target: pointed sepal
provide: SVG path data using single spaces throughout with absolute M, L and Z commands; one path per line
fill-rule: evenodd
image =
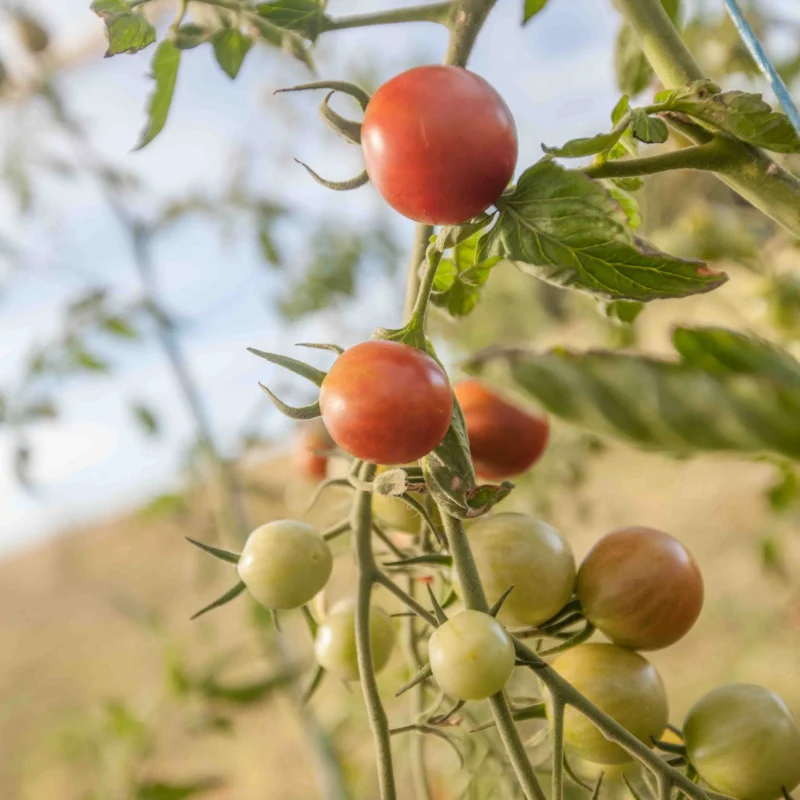
M 194 620 L 212 610 L 222 606 L 230 602 L 240 595 L 246 588 L 245 583 L 240 581 L 231 589 L 216 600 L 191 616 L 190 619 Z
M 208 554 L 220 560 L 237 565 L 240 559 L 240 554 L 211 546 L 193 539 L 189 537 L 185 537 L 187 541 Z

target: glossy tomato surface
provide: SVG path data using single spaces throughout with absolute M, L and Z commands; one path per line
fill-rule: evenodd
M 598 541 L 581 564 L 578 574 L 576 592 L 586 617 L 614 643 L 640 650 L 655 650 L 669 646 L 684 636 L 697 620 L 703 605 L 704 590 L 702 576 L 692 556 L 680 542 L 663 532 L 643 527 L 632 527 L 613 531 Z
M 549 438 L 549 424 L 547 419 L 533 414 L 508 402 L 480 381 L 470 379 L 461 381 L 454 386 L 454 392 L 464 414 L 471 452 L 477 476 L 485 480 L 498 480 L 523 473 L 538 461 L 546 448 Z
M 315 640 L 315 653 L 318 664 L 341 679 L 354 681 L 359 679 L 359 673 L 355 629 L 355 610 L 352 603 L 338 605 L 319 626 Z M 370 610 L 370 632 L 373 667 L 377 673 L 386 665 L 393 649 L 395 640 L 395 627 L 389 615 L 379 607 L 373 605 Z
M 510 678 L 515 662 L 515 650 L 512 640 L 503 627 L 496 619 L 488 614 L 473 610 L 466 610 L 454 616 L 435 630 L 429 641 L 428 653 L 434 678 L 443 691 L 461 700 L 477 700 L 487 698 L 501 690 Z
M 367 341 L 346 350 L 334 363 L 320 387 L 320 404 L 323 421 L 334 441 L 345 451 L 357 458 L 382 465 L 399 465 L 420 459 L 433 450 L 441 441 L 449 428 L 453 407 L 453 395 L 447 376 L 438 364 L 428 355 L 407 345 L 386 341 Z
M 788 793 L 800 784 L 800 722 L 778 695 L 761 686 L 745 684 L 732 684 L 716 688 L 700 699 L 687 716 L 683 729 L 688 758 L 699 774 L 714 790 L 741 800 L 775 800 L 781 796 L 783 788 Z
M 389 205 L 408 218 L 433 225 L 457 224 L 479 214 L 496 201 L 511 180 L 517 159 L 518 146 L 514 120 L 503 99 L 483 78 L 460 67 L 430 65 L 411 69 L 396 76 L 381 86 L 369 101 L 362 126 L 361 139 L 366 169 L 372 183 Z
M 278 520 L 259 527 L 251 533 L 246 542 L 237 565 L 239 576 L 255 599 L 267 608 L 276 609 L 292 609 L 303 605 L 313 598 L 326 584 L 332 571 L 333 561 L 329 546 L 318 532 L 308 524 L 294 520 Z
M 575 584 L 576 566 L 571 547 L 555 528 L 529 515 L 514 513 L 502 513 L 476 520 L 468 529 L 467 533 L 476 563 L 489 603 L 493 605 L 510 586 L 515 587 L 504 602 L 498 617 L 505 624 L 519 626 L 539 625 L 560 611 L 572 596 Z
M 624 727 L 639 740 L 651 747 L 651 737 L 660 737 L 668 722 L 668 701 L 666 691 L 660 675 L 648 661 L 638 654 L 612 644 L 591 643 L 578 646 L 560 656 L 551 666 L 589 700 Z M 590 721 L 574 708 L 568 708 L 565 713 L 564 738 L 567 745 L 579 757 L 591 762 L 603 764 L 619 764 L 631 761 L 632 757 L 618 745 L 609 741 Z

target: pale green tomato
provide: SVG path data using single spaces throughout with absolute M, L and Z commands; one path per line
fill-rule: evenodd
M 636 653 L 611 644 L 592 643 L 578 646 L 560 656 L 551 666 L 590 701 L 615 720 L 643 743 L 652 747 L 651 737 L 660 737 L 668 722 L 668 698 L 660 675 L 648 661 Z M 564 739 L 569 748 L 582 759 L 600 764 L 621 764 L 631 761 L 632 757 L 618 745 L 611 742 L 580 712 L 570 707 L 565 711 L 564 728 Z
M 475 522 L 468 530 L 468 537 L 489 604 L 495 603 L 504 592 L 513 586 L 513 590 L 505 601 L 498 617 L 505 625 L 532 626 L 540 624 L 561 610 L 573 594 L 576 577 L 576 565 L 570 546 L 555 528 L 528 515 L 516 513 L 501 513 Z
M 390 495 L 372 494 L 372 509 L 376 520 L 391 530 L 415 534 L 420 532 L 422 516 L 404 501 Z
M 778 695 L 761 686 L 745 684 L 733 684 L 720 687 L 703 696 L 688 713 L 683 730 L 689 760 L 706 783 L 715 790 L 741 800 L 774 800 L 780 797 L 783 789 L 789 794 L 800 782 L 800 724 L 786 704 Z
M 429 658 L 434 678 L 444 692 L 462 700 L 478 700 L 490 697 L 502 689 L 510 678 L 515 662 L 515 652 L 513 642 L 501 624 L 488 614 L 473 610 L 466 610 L 456 615 L 435 630 L 429 640 Z
M 343 680 L 359 680 L 355 627 L 355 610 L 352 603 L 336 604 L 333 611 L 320 625 L 315 640 L 315 653 L 318 664 Z M 379 607 L 373 605 L 370 610 L 370 629 L 372 660 L 375 672 L 379 672 L 387 663 L 392 652 L 396 636 L 394 624 L 388 614 Z
M 317 531 L 308 524 L 293 520 L 279 520 L 261 526 L 252 532 L 246 542 L 237 567 L 239 575 L 249 591 L 258 602 L 270 609 L 292 609 L 302 606 L 314 597 L 326 584 L 331 574 L 333 563 L 331 552 L 328 545 Z

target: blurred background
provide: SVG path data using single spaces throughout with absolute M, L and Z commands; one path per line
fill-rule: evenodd
M 293 468 L 289 453 L 294 433 L 257 388 L 261 380 L 289 402 L 310 402 L 304 385 L 246 352 L 247 346 L 289 354 L 300 340 L 356 344 L 378 325 L 398 326 L 413 224 L 392 213 L 369 186 L 341 195 L 315 184 L 294 158 L 336 181 L 361 171 L 361 154 L 322 125 L 313 94 L 274 94 L 275 89 L 311 80 L 307 65 L 276 48 L 257 43 L 233 82 L 219 69 L 209 44 L 184 52 L 174 100 L 164 131 L 145 150 L 133 151 L 145 122 L 150 51 L 106 59 L 103 22 L 80 0 L 29 0 L 0 6 L 0 400 L 0 798 L 119 799 L 374 797 L 372 748 L 358 693 L 331 681 L 301 710 L 295 695 L 310 672 L 310 649 L 303 623 L 287 615 L 282 636 L 246 599 L 190 625 L 188 616 L 229 586 L 232 574 L 190 550 L 184 535 L 235 548 L 243 530 L 284 515 L 303 515 L 314 486 Z M 554 421 L 550 451 L 502 506 L 538 514 L 563 530 L 579 559 L 599 536 L 616 526 L 642 524 L 666 530 L 687 544 L 704 570 L 707 599 L 701 620 L 685 640 L 652 658 L 668 684 L 675 723 L 701 694 L 723 681 L 763 682 L 800 710 L 800 535 L 800 483 L 791 465 L 774 459 L 678 458 L 643 452 Z M 721 289 L 689 300 L 654 302 L 631 325 L 610 317 L 594 299 L 539 283 L 506 264 L 495 270 L 477 308 L 463 320 L 438 311 L 433 331 L 448 368 L 479 348 L 500 342 L 629 348 L 668 354 L 671 328 L 677 323 L 722 324 L 759 333 L 797 353 L 800 336 L 800 248 L 707 175 L 680 173 L 651 179 L 637 194 L 645 236 L 674 254 L 703 257 L 732 277 Z M 520 135 L 520 169 L 540 158 L 541 147 L 606 130 L 620 91 L 636 94 L 656 87 L 608 1 L 553 0 L 524 28 L 519 1 L 500 0 L 479 40 L 470 66 L 496 87 L 513 111 Z M 312 51 L 319 76 L 355 81 L 370 91 L 399 70 L 441 59 L 447 34 L 434 25 L 416 24 L 325 33 Z M 717 0 L 705 0 L 680 11 L 687 38 L 707 74 L 728 88 L 765 88 Z M 760 0 L 747 4 L 750 17 L 791 87 L 800 71 L 800 8 L 795 0 Z M 495 796 L 492 771 L 469 780 L 446 745 L 435 742 L 429 748 L 436 798 Z M 331 496 L 307 517 L 323 528 L 341 518 L 347 499 Z M 351 592 L 352 566 L 343 540 L 331 600 Z M 329 0 L 329 15 L 375 11 L 377 0 Z M 389 698 L 408 675 L 399 655 L 380 679 Z M 161 33 L 172 19 L 173 3 L 153 2 L 145 11 Z M 215 9 L 190 1 L 189 17 L 204 25 Z M 325 367 L 330 355 L 312 352 L 302 357 Z M 396 740 L 402 774 L 406 743 Z M 338 782 L 348 794 L 323 794 Z M 532 753 L 544 747 L 531 729 Z M 344 97 L 333 106 L 354 115 Z M 404 715 L 403 700 L 388 710 Z

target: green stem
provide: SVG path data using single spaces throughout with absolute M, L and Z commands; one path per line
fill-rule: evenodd
M 424 348 L 424 334 L 427 310 L 431 293 L 437 270 L 442 258 L 442 252 L 430 245 L 426 253 L 424 265 L 415 302 L 411 314 L 409 324 L 421 331 L 423 340 L 422 345 Z
M 647 175 L 677 169 L 686 169 L 718 171 L 735 160 L 731 153 L 726 140 L 716 136 L 710 143 L 670 151 L 646 157 L 606 161 L 582 168 L 582 172 L 592 178 L 617 178 Z
M 323 32 L 354 28 L 396 23 L 419 22 L 431 22 L 448 26 L 453 8 L 453 2 L 440 2 L 431 4 L 381 11 L 358 15 L 348 16 L 335 19 L 327 18 L 322 27 Z
M 565 710 L 564 703 L 557 699 L 553 702 L 551 712 L 551 738 L 553 751 L 552 772 L 552 785 L 551 800 L 562 800 L 563 796 L 564 750 L 564 718 Z
M 420 269 L 426 257 L 427 249 L 434 231 L 433 225 L 417 224 L 415 231 L 415 236 L 408 268 L 408 274 L 405 301 L 404 320 L 409 321 L 419 292 L 420 282 Z
M 378 573 L 372 549 L 372 526 L 371 495 L 369 491 L 358 490 L 352 510 L 351 525 L 354 535 L 355 557 L 358 570 L 358 580 L 355 612 L 356 644 L 360 681 L 375 744 L 381 800 L 397 800 L 391 751 L 391 739 L 387 715 L 382 704 L 372 661 L 370 622 L 370 603 L 373 584 Z M 372 484 L 377 469 L 375 465 L 364 463 L 360 471 L 361 484 Z

